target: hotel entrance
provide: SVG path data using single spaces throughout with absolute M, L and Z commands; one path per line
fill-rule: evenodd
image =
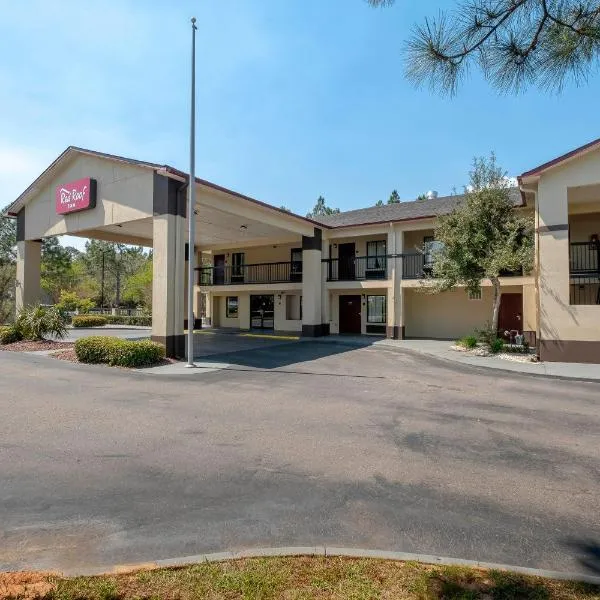
M 268 330 L 274 330 L 274 295 L 250 295 L 250 325 L 251 329 Z

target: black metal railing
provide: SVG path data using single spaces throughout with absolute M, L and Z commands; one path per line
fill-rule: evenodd
M 198 284 L 202 286 L 221 285 L 256 284 L 302 282 L 302 262 L 277 262 L 273 263 L 251 264 L 236 266 L 198 267 Z
M 323 261 L 327 266 L 327 281 L 350 281 L 373 280 L 384 280 L 388 278 L 388 268 L 389 256 L 372 256 L 370 257 L 354 257 L 330 259 L 324 259 Z
M 572 242 L 569 249 L 570 267 L 570 271 L 571 275 L 578 276 L 593 275 L 600 274 L 600 242 Z
M 600 276 L 586 277 L 577 276 L 571 278 L 570 286 L 569 290 L 570 294 L 570 305 L 600 305 Z
M 431 276 L 433 265 L 431 260 L 424 253 L 416 253 L 402 254 L 402 278 L 407 279 L 422 279 Z

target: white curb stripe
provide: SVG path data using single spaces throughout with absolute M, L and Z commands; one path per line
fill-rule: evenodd
M 508 571 L 526 575 L 558 580 L 576 581 L 600 585 L 600 576 L 581 573 L 572 573 L 485 562 L 432 555 L 390 551 L 337 547 L 319 546 L 299 547 L 259 548 L 240 551 L 230 551 L 193 555 L 129 565 L 116 565 L 105 569 L 89 570 L 78 570 L 67 575 L 89 575 L 112 574 L 151 568 L 158 568 L 179 567 L 206 562 L 218 562 L 251 558 L 304 556 L 343 557 L 389 560 L 406 562 L 411 561 L 434 565 L 459 566 Z

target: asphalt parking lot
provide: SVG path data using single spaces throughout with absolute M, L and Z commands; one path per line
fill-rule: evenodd
M 197 377 L 169 378 L 0 351 L 0 482 L 0 569 L 55 568 L 69 571 L 217 551 L 270 546 L 303 546 L 320 544 L 422 553 L 574 572 L 600 572 L 600 385 L 507 374 L 463 367 L 388 348 L 279 341 L 245 349 L 220 347 L 210 358 L 229 367 Z

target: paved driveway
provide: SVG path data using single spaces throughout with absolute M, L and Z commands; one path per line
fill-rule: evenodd
M 176 379 L 0 352 L 0 568 L 57 568 L 71 570 L 223 550 L 267 546 L 323 544 L 416 552 L 578 572 L 600 570 L 600 385 L 566 382 L 464 368 L 392 349 L 306 343 L 273 345 L 217 357 L 229 369 Z

